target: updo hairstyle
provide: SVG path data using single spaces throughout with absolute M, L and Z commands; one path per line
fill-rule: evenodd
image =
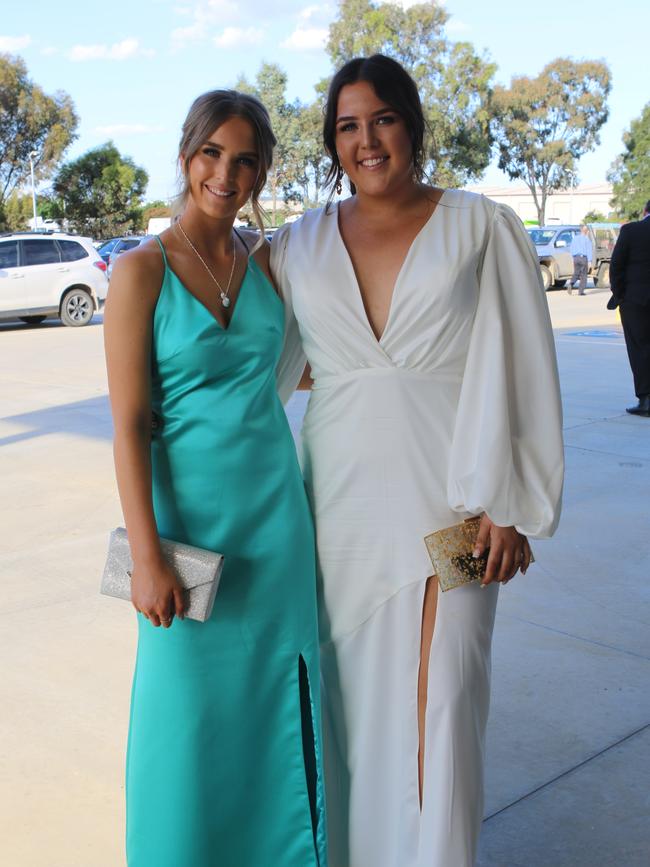
M 178 216 L 185 206 L 190 194 L 189 164 L 214 131 L 230 118 L 239 117 L 249 122 L 254 132 L 256 148 L 259 161 L 259 171 L 251 196 L 251 205 L 260 234 L 260 244 L 264 236 L 264 221 L 259 199 L 267 180 L 267 176 L 273 160 L 273 152 L 276 142 L 267 110 L 256 97 L 233 90 L 219 89 L 204 93 L 195 99 L 190 108 L 182 128 L 182 132 L 179 145 L 179 164 L 181 168 L 181 189 L 174 205 L 174 215 Z
M 424 174 L 424 140 L 426 124 L 417 87 L 410 75 L 398 62 L 382 54 L 376 54 L 367 58 L 361 57 L 350 60 L 332 77 L 325 107 L 323 136 L 324 144 L 331 161 L 325 184 L 331 187 L 330 200 L 336 187 L 340 183 L 344 173 L 336 151 L 336 122 L 339 96 L 343 87 L 363 81 L 370 84 L 379 98 L 401 117 L 405 124 L 411 141 L 413 169 L 416 181 L 422 181 Z M 351 193 L 355 193 L 354 185 L 350 184 Z

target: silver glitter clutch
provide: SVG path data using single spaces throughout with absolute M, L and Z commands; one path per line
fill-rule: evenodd
M 224 560 L 223 555 L 197 547 L 161 538 L 160 542 L 163 555 L 172 568 L 185 592 L 186 605 L 185 616 L 191 619 L 204 622 L 210 617 L 217 592 Z M 112 531 L 101 584 L 101 594 L 131 601 L 131 573 L 133 566 L 126 530 L 121 527 Z

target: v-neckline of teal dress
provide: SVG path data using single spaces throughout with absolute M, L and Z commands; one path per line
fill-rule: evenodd
M 226 334 L 231 330 L 242 298 L 243 291 L 251 270 L 251 264 L 255 265 L 261 277 L 268 282 L 274 296 L 279 301 L 281 301 L 267 277 L 254 259 L 249 255 L 245 272 L 241 281 L 229 323 L 225 326 L 220 322 L 214 314 L 185 284 L 171 266 L 168 261 L 167 255 L 161 240 L 157 236 L 156 238 L 162 253 L 165 271 L 165 278 L 168 273 L 172 275 L 186 294 L 207 314 L 220 331 Z

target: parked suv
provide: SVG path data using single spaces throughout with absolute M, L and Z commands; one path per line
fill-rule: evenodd
M 0 235 L 0 320 L 18 318 L 27 323 L 40 323 L 48 316 L 58 316 L 65 326 L 76 327 L 86 325 L 105 300 L 108 287 L 106 264 L 99 255 L 90 239 L 61 232 L 43 231 Z
M 550 225 L 527 230 L 536 248 L 539 259 L 544 287 L 548 291 L 552 286 L 561 287 L 573 276 L 573 259 L 570 248 L 573 237 L 581 232 L 581 225 Z M 609 286 L 609 263 L 618 232 L 619 224 L 599 224 L 587 224 L 593 249 L 593 256 L 588 265 L 588 274 L 593 277 L 595 286 Z

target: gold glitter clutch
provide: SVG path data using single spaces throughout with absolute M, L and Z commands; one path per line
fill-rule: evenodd
M 442 591 L 446 591 L 482 578 L 486 567 L 488 551 L 478 558 L 474 558 L 472 553 L 478 534 L 481 518 L 478 516 L 463 522 L 427 535 L 424 540 Z
M 473 557 L 473 551 L 480 527 L 481 516 L 476 516 L 463 522 L 427 535 L 424 540 L 442 591 L 446 591 L 484 577 L 489 552 L 489 548 L 478 558 Z M 530 551 L 530 564 L 536 560 Z

